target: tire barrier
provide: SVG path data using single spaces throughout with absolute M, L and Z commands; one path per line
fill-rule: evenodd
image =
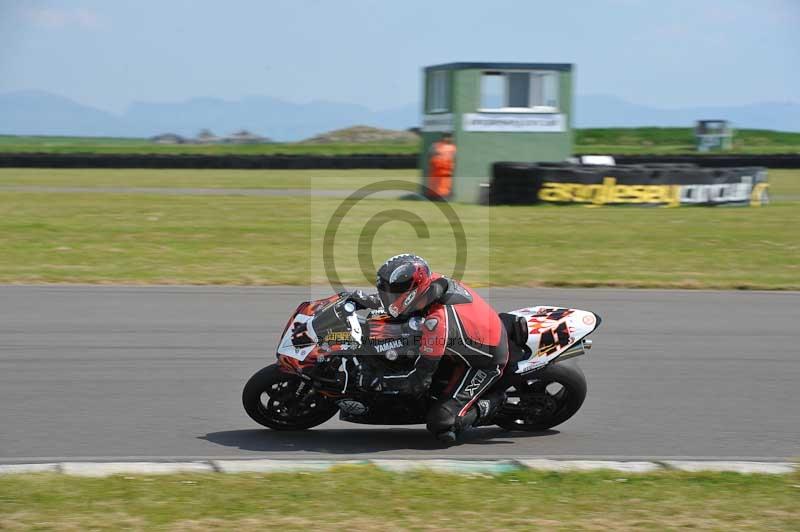
M 693 164 L 700 167 L 719 168 L 725 168 L 749 166 L 760 166 L 778 169 L 782 168 L 793 169 L 800 168 L 800 154 L 767 154 L 763 155 L 755 154 L 744 154 L 682 155 L 613 155 L 615 162 L 622 165 L 636 164 L 650 164 L 654 163 L 673 164 Z
M 304 155 L 209 155 L 175 154 L 90 154 L 83 153 L 65 154 L 40 153 L 0 153 L 0 167 L 63 168 L 136 168 L 187 169 L 416 169 L 420 160 L 418 154 L 389 155 L 384 154 L 316 156 Z M 762 166 L 772 168 L 800 168 L 800 154 L 782 154 L 778 155 L 612 155 L 616 162 L 623 165 L 682 164 L 719 168 L 723 167 Z
M 357 155 L 316 156 L 300 155 L 210 155 L 176 154 L 163 155 L 155 154 L 77 154 L 21 153 L 2 153 L 0 157 L 0 167 L 59 168 L 139 168 L 162 169 L 413 169 L 418 167 L 418 155 L 397 155 L 379 154 Z
M 491 184 L 488 197 L 489 204 L 534 204 L 542 202 L 563 204 L 574 203 L 594 205 L 642 205 L 665 206 L 698 205 L 710 206 L 721 205 L 745 205 L 758 206 L 768 201 L 766 169 L 762 167 L 704 168 L 687 164 L 646 164 L 607 166 L 587 166 L 557 163 L 543 163 L 539 164 L 498 162 L 493 165 Z

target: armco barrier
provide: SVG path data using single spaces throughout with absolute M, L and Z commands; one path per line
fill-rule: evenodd
M 413 169 L 418 167 L 418 154 L 397 155 L 381 154 L 322 156 L 300 155 L 204 155 L 182 154 L 85 154 L 79 153 L 63 154 L 41 153 L 0 153 L 0 167 L 69 168 L 133 168 L 218 169 Z M 647 164 L 691 164 L 703 167 L 721 167 L 762 166 L 772 168 L 800 168 L 800 153 L 771 155 L 612 155 L 618 164 L 628 165 Z
M 416 155 L 388 155 L 384 154 L 364 155 L 311 156 L 303 155 L 244 155 L 142 154 L 62 154 L 37 153 L 0 153 L 0 167 L 71 168 L 142 168 L 165 169 L 412 169 L 417 167 L 418 159 Z
M 541 164 L 500 162 L 493 165 L 491 186 L 489 192 L 489 204 L 573 203 L 599 205 L 616 205 L 627 204 L 672 206 L 687 205 L 760 205 L 767 200 L 767 180 L 766 169 L 761 167 L 708 168 L 679 164 L 596 166 L 545 163 Z

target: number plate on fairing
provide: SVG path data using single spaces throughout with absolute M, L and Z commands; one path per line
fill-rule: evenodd
M 525 318 L 527 323 L 529 332 L 527 344 L 532 354 L 528 360 L 520 363 L 520 367 L 529 370 L 543 366 L 556 358 L 596 329 L 598 322 L 597 316 L 592 312 L 575 309 L 541 306 L 537 306 L 514 310 L 509 313 Z
M 307 327 L 307 333 L 312 340 L 316 342 L 316 335 L 310 325 L 310 321 L 314 317 L 303 314 L 297 314 L 282 337 L 277 350 L 278 354 L 294 358 L 300 361 L 304 360 L 312 350 L 316 347 L 316 343 L 312 343 L 306 346 L 297 347 L 293 345 L 292 339 L 294 329 L 296 325 L 305 323 Z
M 316 332 L 313 328 L 313 316 L 302 314 L 297 314 L 290 325 L 287 329 L 278 346 L 277 354 L 287 356 L 302 361 L 306 359 L 311 352 L 315 349 L 320 341 Z M 353 349 L 362 344 L 362 330 L 357 315 L 352 314 L 346 319 L 349 326 L 349 331 L 343 331 L 341 340 L 337 340 L 337 344 L 340 349 Z M 305 345 L 297 346 L 293 345 L 293 332 L 297 324 L 306 324 L 306 333 L 312 342 Z M 321 341 L 325 342 L 327 341 L 324 337 Z M 342 342 L 345 338 L 350 341 Z

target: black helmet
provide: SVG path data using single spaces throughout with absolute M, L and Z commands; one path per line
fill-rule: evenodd
M 426 261 L 420 257 L 412 254 L 401 254 L 388 259 L 378 270 L 376 285 L 378 293 L 385 310 L 393 317 L 399 317 L 407 315 L 419 310 L 426 300 L 425 295 L 431 285 L 432 277 L 430 269 Z

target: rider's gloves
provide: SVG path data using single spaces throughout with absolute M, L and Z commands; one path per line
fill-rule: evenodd
M 361 290 L 355 290 L 348 292 L 342 292 L 339 296 L 345 297 L 349 300 L 354 302 L 359 308 L 366 309 L 378 309 L 382 308 L 382 304 L 377 295 L 371 294 L 367 294 Z

